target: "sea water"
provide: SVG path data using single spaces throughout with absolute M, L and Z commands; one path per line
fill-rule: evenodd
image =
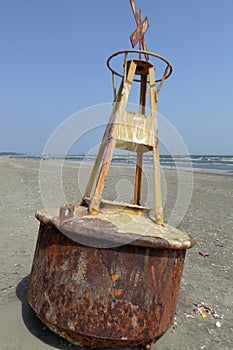
M 162 168 L 175 169 L 180 169 L 207 172 L 223 173 L 228 174 L 233 174 L 233 155 L 189 155 L 191 156 L 183 155 L 160 155 L 160 163 Z M 42 159 L 49 160 L 64 159 L 67 161 L 83 162 L 93 163 L 97 156 L 95 155 L 90 155 L 78 154 L 76 155 L 68 155 L 64 156 L 60 155 L 29 156 L 28 155 L 12 156 L 18 158 Z M 127 165 L 136 165 L 136 155 L 131 153 L 120 155 L 115 155 L 112 160 L 112 164 Z M 153 157 L 152 153 L 146 153 L 143 158 L 143 164 L 148 167 L 153 166 Z
M 161 167 L 173 169 L 177 168 L 186 170 L 203 171 L 213 172 L 228 173 L 233 173 L 233 155 L 193 155 L 189 156 L 177 155 L 160 155 L 160 161 Z M 132 165 L 136 164 L 136 155 L 131 154 L 115 155 L 113 158 L 112 163 L 117 164 L 128 165 Z M 92 162 L 96 159 L 96 155 L 70 155 L 66 156 L 66 160 L 75 161 L 83 161 Z M 146 166 L 153 166 L 153 156 L 145 154 L 143 158 L 143 164 Z

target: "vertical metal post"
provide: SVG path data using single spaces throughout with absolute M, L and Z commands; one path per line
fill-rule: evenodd
M 134 204 L 140 205 L 141 194 L 142 174 L 142 170 L 143 156 L 142 147 L 138 146 L 137 154 L 136 173 L 135 178 L 134 199 Z M 140 89 L 140 111 L 138 111 L 142 114 L 145 114 L 146 99 L 147 85 L 147 74 L 142 74 L 141 76 Z
M 99 211 L 100 204 L 105 183 L 108 173 L 113 155 L 115 149 L 116 141 L 112 136 L 112 128 L 114 127 L 114 123 L 115 113 L 111 115 L 113 119 L 112 119 L 110 124 L 110 129 L 107 128 L 105 134 L 104 139 L 107 143 L 106 148 L 106 152 L 104 161 L 100 170 L 99 176 L 98 178 L 94 195 L 90 204 L 89 211 L 90 213 L 94 213 Z M 133 61 L 131 61 L 129 69 L 126 78 L 120 88 L 121 89 L 118 94 L 117 99 L 117 103 L 119 98 L 120 107 L 118 113 L 124 113 L 126 105 L 136 69 L 136 63 Z M 97 169 L 97 165 L 99 167 L 101 159 L 103 155 L 104 149 L 104 145 L 103 148 L 101 146 L 100 153 L 97 157 L 97 163 L 95 171 L 93 171 L 93 176 L 91 176 L 92 180 L 91 181 L 93 185 Z M 88 190 L 92 186 L 88 185 Z M 117 108 L 115 105 L 113 109 Z
M 105 183 L 106 179 L 110 166 L 114 151 L 116 142 L 116 140 L 112 139 L 110 139 L 107 149 L 104 161 L 100 171 L 94 196 L 90 204 L 89 211 L 90 215 L 99 211 L 100 204 Z
M 86 189 L 85 194 L 81 202 L 81 206 L 84 200 L 85 202 L 85 198 L 86 198 L 90 197 L 92 188 L 96 177 L 97 172 L 100 166 L 101 161 L 105 150 L 106 144 L 106 142 L 102 141 L 98 154 L 88 182 Z
M 154 127 L 155 143 L 153 148 L 154 162 L 154 172 L 155 194 L 155 211 L 156 223 L 159 224 L 163 224 L 163 216 L 162 199 L 161 188 L 160 167 L 159 147 L 158 142 L 158 130 L 156 109 L 155 88 L 156 90 L 155 81 L 155 71 L 154 67 L 150 67 L 149 69 L 150 87 L 150 95 L 151 109 L 152 117 L 154 120 Z
M 147 87 L 147 74 L 143 74 L 141 75 L 140 90 L 140 112 L 141 114 L 145 114 L 146 99 Z
M 134 197 L 134 204 L 139 205 L 140 205 L 141 193 L 142 174 L 142 168 L 143 154 L 142 149 L 140 146 L 137 152 L 137 156 L 136 171 L 135 180 Z
M 90 197 L 92 188 L 93 188 L 94 182 L 104 154 L 105 148 L 106 148 L 109 141 L 108 136 L 109 138 L 110 130 L 112 127 L 113 120 L 117 107 L 118 109 L 118 104 L 121 99 L 121 96 L 123 88 L 123 79 L 122 81 L 117 94 L 115 98 L 114 104 L 111 117 L 108 126 L 105 131 L 96 160 L 89 179 L 86 189 L 85 193 L 81 201 L 80 205 L 82 205 L 86 198 Z
M 116 94 L 116 84 L 115 75 L 112 71 L 112 80 L 113 90 L 114 100 L 115 100 L 117 95 Z

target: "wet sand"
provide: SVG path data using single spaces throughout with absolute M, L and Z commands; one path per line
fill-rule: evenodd
M 178 299 L 176 317 L 172 326 L 151 349 L 156 350 L 163 350 L 232 349 L 233 339 L 233 316 L 232 312 L 233 304 L 233 271 L 232 267 L 233 259 L 233 176 L 227 175 L 200 173 L 194 173 L 194 186 L 191 202 L 183 219 L 179 226 L 181 230 L 191 233 L 196 239 L 196 245 L 187 252 L 184 270 Z M 1 195 L 0 210 L 0 246 L 1 250 L 0 261 L 0 349 L 18 350 L 29 349 L 41 350 L 48 349 L 78 349 L 50 331 L 38 320 L 28 305 L 26 299 L 27 287 L 36 241 L 39 223 L 34 217 L 35 210 L 43 207 L 39 185 L 39 161 L 0 157 L 0 191 Z M 134 175 L 132 167 L 114 167 L 114 174 L 110 174 L 105 193 L 108 198 L 120 199 L 125 194 L 124 200 L 130 200 L 130 195 L 124 192 L 124 186 L 128 186 L 126 180 L 133 179 Z M 64 171 L 64 188 L 69 202 L 73 202 L 77 205 L 81 197 L 79 188 L 78 164 L 66 164 Z M 174 171 L 166 169 L 165 173 L 167 196 L 165 206 L 165 219 L 169 218 L 177 193 L 177 179 Z M 201 303 L 213 310 L 212 314 L 203 319 L 193 311 L 195 304 Z M 116 187 L 116 179 L 122 178 L 123 191 Z M 83 171 L 83 178 L 87 177 L 89 170 L 88 164 Z M 206 258 L 199 254 L 200 251 L 207 251 L 210 257 Z M 151 179 L 150 170 L 148 170 L 148 179 Z M 219 321 L 220 328 L 215 324 Z

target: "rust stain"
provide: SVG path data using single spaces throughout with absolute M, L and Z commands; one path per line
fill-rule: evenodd
M 117 274 L 113 274 L 112 276 L 112 280 L 115 281 L 117 281 L 119 279 L 119 275 Z
M 116 290 L 115 292 L 115 296 L 118 297 L 122 294 L 122 291 L 120 290 Z
M 117 242 L 123 244 L 130 240 L 134 244 L 144 246 L 148 248 L 165 248 L 185 250 L 190 248 L 194 245 L 195 240 L 192 236 L 177 229 L 169 226 L 165 224 L 161 225 L 157 225 L 149 216 L 150 209 L 140 206 L 121 203 L 115 203 L 103 200 L 102 199 L 99 213 L 93 215 L 87 214 L 87 208 L 83 207 L 76 207 L 73 218 L 63 221 L 62 226 L 59 225 L 59 221 L 56 216 L 58 212 L 54 211 L 54 216 L 49 216 L 44 209 L 37 211 L 36 216 L 38 220 L 47 225 L 55 224 L 61 231 L 71 238 L 77 239 L 85 244 L 89 244 L 94 241 L 95 245 L 99 241 L 103 247 L 106 241 L 106 246 L 109 246 L 109 243 Z
M 153 265 L 152 264 L 151 269 L 152 277 L 154 288 L 156 288 L 156 282 L 155 273 L 155 269 Z
M 40 319 L 51 329 L 76 344 L 84 346 L 101 348 L 132 347 L 151 343 L 165 332 L 171 325 L 175 311 L 185 254 L 185 250 L 176 250 L 168 248 L 150 249 L 142 246 L 127 244 L 117 248 L 92 248 L 73 241 L 60 232 L 55 226 L 41 223 L 30 279 L 28 295 L 28 301 Z M 145 256 L 147 261 L 149 268 L 145 268 Z
M 136 5 L 134 0 L 130 0 L 131 6 L 134 16 L 137 25 L 137 29 L 134 32 L 130 37 L 131 43 L 133 47 L 139 42 L 140 44 L 140 49 L 142 49 L 146 51 L 146 44 L 144 39 L 144 35 L 147 30 L 149 26 L 148 20 L 147 17 L 145 18 L 143 22 L 142 21 L 141 17 L 138 13 Z M 146 60 L 149 60 L 148 54 L 146 52 L 145 56 Z

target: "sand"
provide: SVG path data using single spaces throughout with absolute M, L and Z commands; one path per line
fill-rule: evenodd
M 232 270 L 233 254 L 233 243 L 232 239 L 233 227 L 233 176 L 202 173 L 194 173 L 194 188 L 190 205 L 179 227 L 183 231 L 191 233 L 197 240 L 195 246 L 187 252 L 184 271 L 181 283 L 176 315 L 173 326 L 157 343 L 152 346 L 152 350 L 205 349 L 232 349 L 233 339 L 233 316 L 232 312 L 233 302 L 233 274 Z M 0 157 L 0 191 L 1 195 L 0 210 L 0 246 L 1 250 L 0 261 L 0 349 L 18 350 L 23 349 L 37 350 L 52 349 L 78 349 L 50 331 L 38 320 L 28 305 L 26 299 L 27 287 L 36 241 L 39 223 L 34 217 L 34 212 L 43 206 L 41 198 L 38 179 L 39 175 L 39 161 Z M 66 164 L 64 172 L 65 182 L 64 186 L 68 199 L 77 203 L 80 199 L 77 170 L 78 164 Z M 176 179 L 175 172 L 167 169 L 165 173 L 168 194 L 165 206 L 165 218 L 168 218 L 173 204 L 176 191 Z M 110 198 L 115 195 L 121 198 L 122 192 L 115 193 L 116 179 L 127 174 L 127 180 L 134 177 L 131 167 L 115 167 L 116 175 L 110 174 L 106 192 Z M 216 312 L 203 319 L 193 311 L 195 304 L 202 303 Z M 206 258 L 198 253 L 206 250 L 210 256 Z M 88 166 L 83 170 L 88 173 Z M 215 326 L 218 321 L 220 327 Z

